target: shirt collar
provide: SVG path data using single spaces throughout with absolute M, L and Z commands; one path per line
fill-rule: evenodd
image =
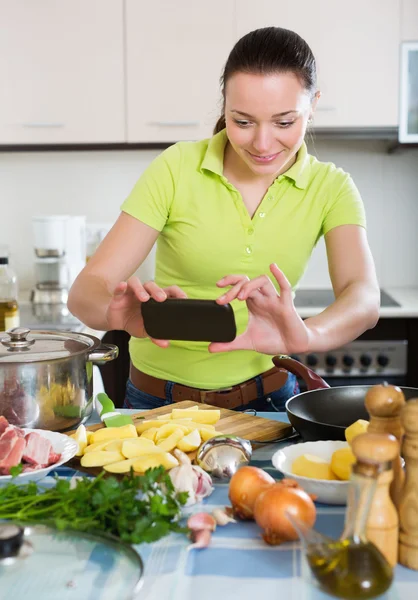
M 223 164 L 225 147 L 227 142 L 226 130 L 224 129 L 212 137 L 209 141 L 207 149 L 199 170 L 208 170 L 220 176 L 223 176 Z M 276 181 L 280 180 L 281 177 L 286 177 L 293 180 L 296 186 L 301 189 L 306 188 L 309 182 L 310 166 L 309 156 L 307 150 L 306 144 L 303 143 L 297 154 L 297 159 L 290 169 L 277 178 Z
M 223 169 L 224 153 L 227 140 L 226 129 L 224 129 L 210 138 L 206 152 L 201 165 L 200 170 L 209 170 L 221 176 L 223 175 Z
M 298 152 L 297 157 L 295 163 L 280 177 L 286 177 L 293 180 L 297 188 L 301 189 L 305 189 L 309 183 L 310 173 L 310 162 L 308 153 L 306 143 L 304 142 Z M 280 179 L 279 177 L 276 181 Z

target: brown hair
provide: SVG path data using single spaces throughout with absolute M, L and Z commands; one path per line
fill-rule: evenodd
M 268 27 L 255 30 L 242 37 L 235 45 L 229 55 L 220 80 L 223 99 L 223 106 L 222 113 L 215 126 L 213 134 L 216 134 L 226 127 L 224 110 L 225 100 L 225 88 L 228 81 L 233 75 L 240 72 L 265 75 L 277 73 L 292 72 L 299 78 L 305 87 L 313 96 L 316 92 L 316 65 L 314 56 L 309 46 L 299 35 L 292 31 L 277 27 Z

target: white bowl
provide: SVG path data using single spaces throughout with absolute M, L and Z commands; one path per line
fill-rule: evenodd
M 282 472 L 284 476 L 295 480 L 307 493 L 316 495 L 316 501 L 329 504 L 342 505 L 346 504 L 349 481 L 327 480 L 317 479 L 295 475 L 291 472 L 291 465 L 296 458 L 304 454 L 311 454 L 322 458 L 330 462 L 334 451 L 348 446 L 347 442 L 339 441 L 317 441 L 296 444 L 287 446 L 274 454 L 272 458 L 272 462 L 275 468 Z
M 23 428 L 25 433 L 36 432 L 51 442 L 53 449 L 55 453 L 61 454 L 61 459 L 57 462 L 44 468 L 38 470 L 20 474 L 15 477 L 8 475 L 0 476 L 0 485 L 11 483 L 18 485 L 22 485 L 32 481 L 38 481 L 45 477 L 50 471 L 62 465 L 74 457 L 78 449 L 78 445 L 76 441 L 68 436 L 60 433 L 47 430 Z

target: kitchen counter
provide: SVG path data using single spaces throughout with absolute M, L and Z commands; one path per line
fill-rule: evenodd
M 380 307 L 380 318 L 418 318 L 418 288 L 385 288 L 385 291 L 401 306 Z M 317 306 L 297 307 L 298 314 L 303 318 L 311 317 L 325 310 L 327 306 Z M 95 336 L 102 340 L 105 333 L 104 331 L 98 331 L 90 328 L 79 323 L 78 331 Z M 30 302 L 28 299 L 28 292 L 22 292 L 22 299 L 19 299 L 19 303 L 26 315 L 30 309 Z
M 418 318 L 418 288 L 385 288 L 385 291 L 401 306 L 389 307 L 380 307 L 380 318 Z M 297 308 L 298 314 L 303 318 L 311 317 L 325 310 L 326 306 L 311 306 L 307 307 L 301 307 Z
M 309 577 L 309 569 L 301 552 L 299 542 L 286 543 L 279 546 L 269 546 L 260 538 L 260 530 L 254 522 L 239 522 L 216 528 L 209 548 L 202 550 L 191 549 L 189 541 L 183 535 L 173 534 L 154 543 L 135 546 L 145 564 L 144 586 L 137 597 L 147 600 L 210 600 L 214 598 L 248 600 L 255 598 L 286 598 L 290 600 L 326 600 L 332 598 L 315 588 Z M 418 573 L 398 565 L 395 571 L 395 580 L 387 594 L 382 597 L 386 600 L 415 600 L 418 587 Z M 317 504 L 317 518 L 315 529 L 336 539 L 343 529 L 345 507 Z M 214 492 L 201 503 L 189 508 L 190 512 L 210 511 L 229 504 L 227 483 L 216 483 Z M 268 444 L 254 451 L 251 464 L 267 470 L 274 476 L 280 479 L 280 474 L 271 466 L 271 458 L 274 452 L 287 442 L 280 444 Z M 106 595 L 100 584 L 92 584 L 90 597 L 99 600 Z M 83 475 L 63 466 L 55 472 L 62 477 L 70 477 L 75 474 Z M 264 413 L 266 417 L 287 422 L 286 413 Z M 46 485 L 53 485 L 53 477 L 47 477 L 44 481 Z M 96 414 L 88 423 L 98 422 Z M 122 413 L 133 413 L 138 411 L 121 410 Z

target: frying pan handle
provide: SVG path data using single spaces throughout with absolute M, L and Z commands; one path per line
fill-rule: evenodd
M 300 362 L 286 355 L 278 355 L 272 359 L 275 366 L 279 368 L 285 369 L 293 374 L 302 378 L 306 385 L 308 392 L 317 389 L 325 389 L 330 387 L 320 376 Z

